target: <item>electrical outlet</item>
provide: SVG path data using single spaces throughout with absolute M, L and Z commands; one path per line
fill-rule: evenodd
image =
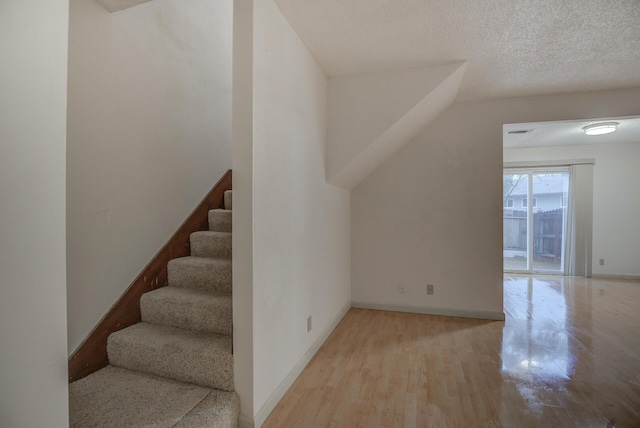
M 399 293 L 402 294 L 406 294 L 407 290 L 406 291 L 406 287 L 404 283 L 400 283 L 402 284 L 399 284 Z
M 312 316 L 309 316 L 307 319 L 307 332 L 310 332 L 312 328 Z
M 599 264 L 600 266 L 604 266 L 605 264 L 605 260 L 602 258 L 599 259 Z
M 429 295 L 433 295 L 434 293 L 434 285 L 432 284 L 427 284 L 427 294 Z

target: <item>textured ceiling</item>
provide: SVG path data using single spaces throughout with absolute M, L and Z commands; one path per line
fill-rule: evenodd
M 469 61 L 458 99 L 463 100 L 640 86 L 640 0 L 274 0 L 328 76 L 335 76 L 434 65 L 464 60 Z
M 504 135 L 503 140 L 503 148 L 510 148 L 535 147 L 561 145 L 594 144 L 640 143 L 640 116 L 618 118 L 609 118 L 575 121 L 563 121 L 515 124 L 507 124 L 503 126 Z M 619 124 L 616 131 L 610 134 L 595 136 L 589 136 L 584 133 L 582 127 L 601 122 L 615 122 Z M 527 130 L 527 134 L 508 134 L 509 131 L 518 131 Z

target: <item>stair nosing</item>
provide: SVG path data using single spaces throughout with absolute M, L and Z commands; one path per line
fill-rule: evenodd
M 161 290 L 171 289 L 178 293 L 185 294 L 197 294 L 201 296 L 220 298 L 231 298 L 233 293 L 225 293 L 216 291 L 212 291 L 200 289 L 192 289 L 167 285 L 148 292 L 143 294 L 141 297 L 147 295 L 153 295 Z
M 189 259 L 193 260 L 210 261 L 214 261 L 231 262 L 231 259 L 225 258 L 204 257 L 202 256 L 193 256 L 189 255 L 191 256 L 178 257 L 170 260 L 169 263 L 176 262 L 174 261 L 181 260 Z

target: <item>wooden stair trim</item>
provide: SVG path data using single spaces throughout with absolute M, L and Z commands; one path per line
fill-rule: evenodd
M 112 333 L 130 326 L 141 321 L 140 304 L 140 297 L 145 293 L 163 286 L 167 285 L 167 263 L 173 259 L 190 255 L 190 246 L 189 239 L 192 232 L 203 230 L 208 230 L 208 212 L 212 209 L 223 208 L 224 202 L 224 192 L 232 189 L 232 171 L 228 170 L 199 204 L 176 232 L 148 264 L 91 332 L 69 359 L 68 364 L 69 382 L 73 382 L 99 370 L 108 365 L 106 345 L 108 336 Z

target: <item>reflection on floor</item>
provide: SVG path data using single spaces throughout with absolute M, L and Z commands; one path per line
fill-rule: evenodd
M 561 377 L 567 379 L 571 359 L 568 347 L 569 337 L 567 326 L 567 306 L 563 282 L 528 277 L 516 278 L 508 278 L 505 288 L 505 297 L 510 300 L 509 308 L 505 308 L 507 319 L 504 327 L 501 354 L 503 371 L 517 376 L 521 372 L 534 372 L 544 379 Z
M 618 427 L 640 427 L 640 282 L 636 281 L 608 280 L 546 276 L 505 276 L 504 301 L 506 319 L 502 344 L 502 371 L 516 382 L 518 392 L 524 397 L 529 394 L 531 403 L 540 403 L 536 410 L 542 417 L 549 406 L 557 406 L 567 411 L 567 423 L 579 426 L 603 426 L 602 419 Z
M 505 322 L 500 322 L 356 309 L 351 310 L 267 419 L 264 427 L 389 427 L 394 426 L 417 427 L 591 427 L 640 427 L 640 281 L 505 275 L 504 296 Z

